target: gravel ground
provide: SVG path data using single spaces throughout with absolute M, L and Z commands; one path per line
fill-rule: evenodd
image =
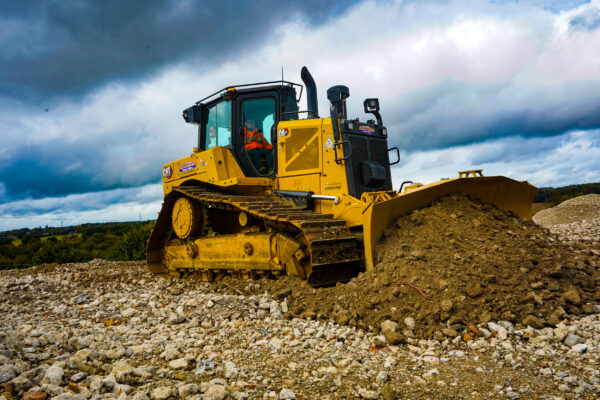
M 88 398 L 185 399 L 481 399 L 560 399 L 600 397 L 600 313 L 565 320 L 554 328 L 534 329 L 504 321 L 490 322 L 469 328 L 469 332 L 442 340 L 408 339 L 400 345 L 390 345 L 394 340 L 394 322 L 388 321 L 370 331 L 339 325 L 327 320 L 290 318 L 286 297 L 274 298 L 267 295 L 239 295 L 237 289 L 224 283 L 211 284 L 165 280 L 149 276 L 143 263 L 127 263 L 96 260 L 82 264 L 46 265 L 19 271 L 0 272 L 0 316 L 0 399 Z M 257 283 L 247 282 L 249 289 Z M 404 324 L 413 324 L 409 317 Z

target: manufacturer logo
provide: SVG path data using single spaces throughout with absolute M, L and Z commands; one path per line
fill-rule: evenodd
M 288 134 L 288 130 L 287 128 L 283 128 L 283 129 L 278 130 L 278 136 L 281 137 L 286 137 Z
M 190 171 L 196 168 L 196 161 L 189 161 L 181 164 L 179 164 L 179 172 L 185 172 Z
M 168 167 L 164 167 L 162 171 L 162 177 L 168 179 L 169 179 L 172 177 L 173 171 L 171 166 L 166 166 Z

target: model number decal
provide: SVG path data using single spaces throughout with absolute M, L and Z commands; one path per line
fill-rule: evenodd
M 375 129 L 372 127 L 363 125 L 359 125 L 358 129 L 360 130 L 358 131 L 369 134 L 373 134 L 375 133 Z
M 289 131 L 288 130 L 287 128 L 283 128 L 283 129 L 278 130 L 278 136 L 281 137 L 285 137 L 287 136 Z
M 181 164 L 179 164 L 179 172 L 186 172 L 192 170 L 196 168 L 196 161 L 189 161 Z

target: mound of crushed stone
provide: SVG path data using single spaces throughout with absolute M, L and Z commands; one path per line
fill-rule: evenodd
M 274 281 L 259 281 L 247 284 L 245 290 L 267 291 L 288 299 L 290 315 L 334 320 L 340 324 L 364 328 L 377 327 L 387 319 L 397 323 L 396 330 L 405 336 L 432 337 L 446 336 L 453 337 L 473 324 L 504 320 L 538 328 L 555 325 L 568 316 L 597 312 L 596 304 L 600 304 L 600 259 L 588 250 L 577 250 L 562 243 L 544 228 L 487 204 L 472 200 L 465 195 L 453 194 L 399 219 L 386 230 L 377 250 L 375 269 L 360 275 L 349 282 L 332 287 L 315 289 L 292 277 Z
M 534 222 L 545 227 L 551 227 L 552 225 L 567 224 L 586 221 L 600 220 L 600 194 L 589 194 L 564 201 L 557 206 L 540 211 L 533 217 Z
M 600 195 L 596 194 L 591 194 L 571 199 L 564 202 L 555 207 L 541 211 L 533 217 L 534 222 L 549 229 L 553 233 L 557 234 L 560 239 L 566 243 L 570 244 L 587 245 L 595 254 L 600 255 Z

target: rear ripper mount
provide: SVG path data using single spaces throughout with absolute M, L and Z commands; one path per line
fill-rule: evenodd
M 364 269 L 361 264 L 361 248 L 344 221 L 334 219 L 331 214 L 324 214 L 297 208 L 274 197 L 239 195 L 214 191 L 198 186 L 182 186 L 174 189 L 166 198 L 148 243 L 147 258 L 150 271 L 156 274 L 173 276 L 194 275 L 201 280 L 210 281 L 229 275 L 239 279 L 253 279 L 260 276 L 279 275 L 285 273 L 306 279 L 311 286 L 321 286 L 347 281 Z M 181 207 L 177 212 L 173 213 L 174 207 Z

